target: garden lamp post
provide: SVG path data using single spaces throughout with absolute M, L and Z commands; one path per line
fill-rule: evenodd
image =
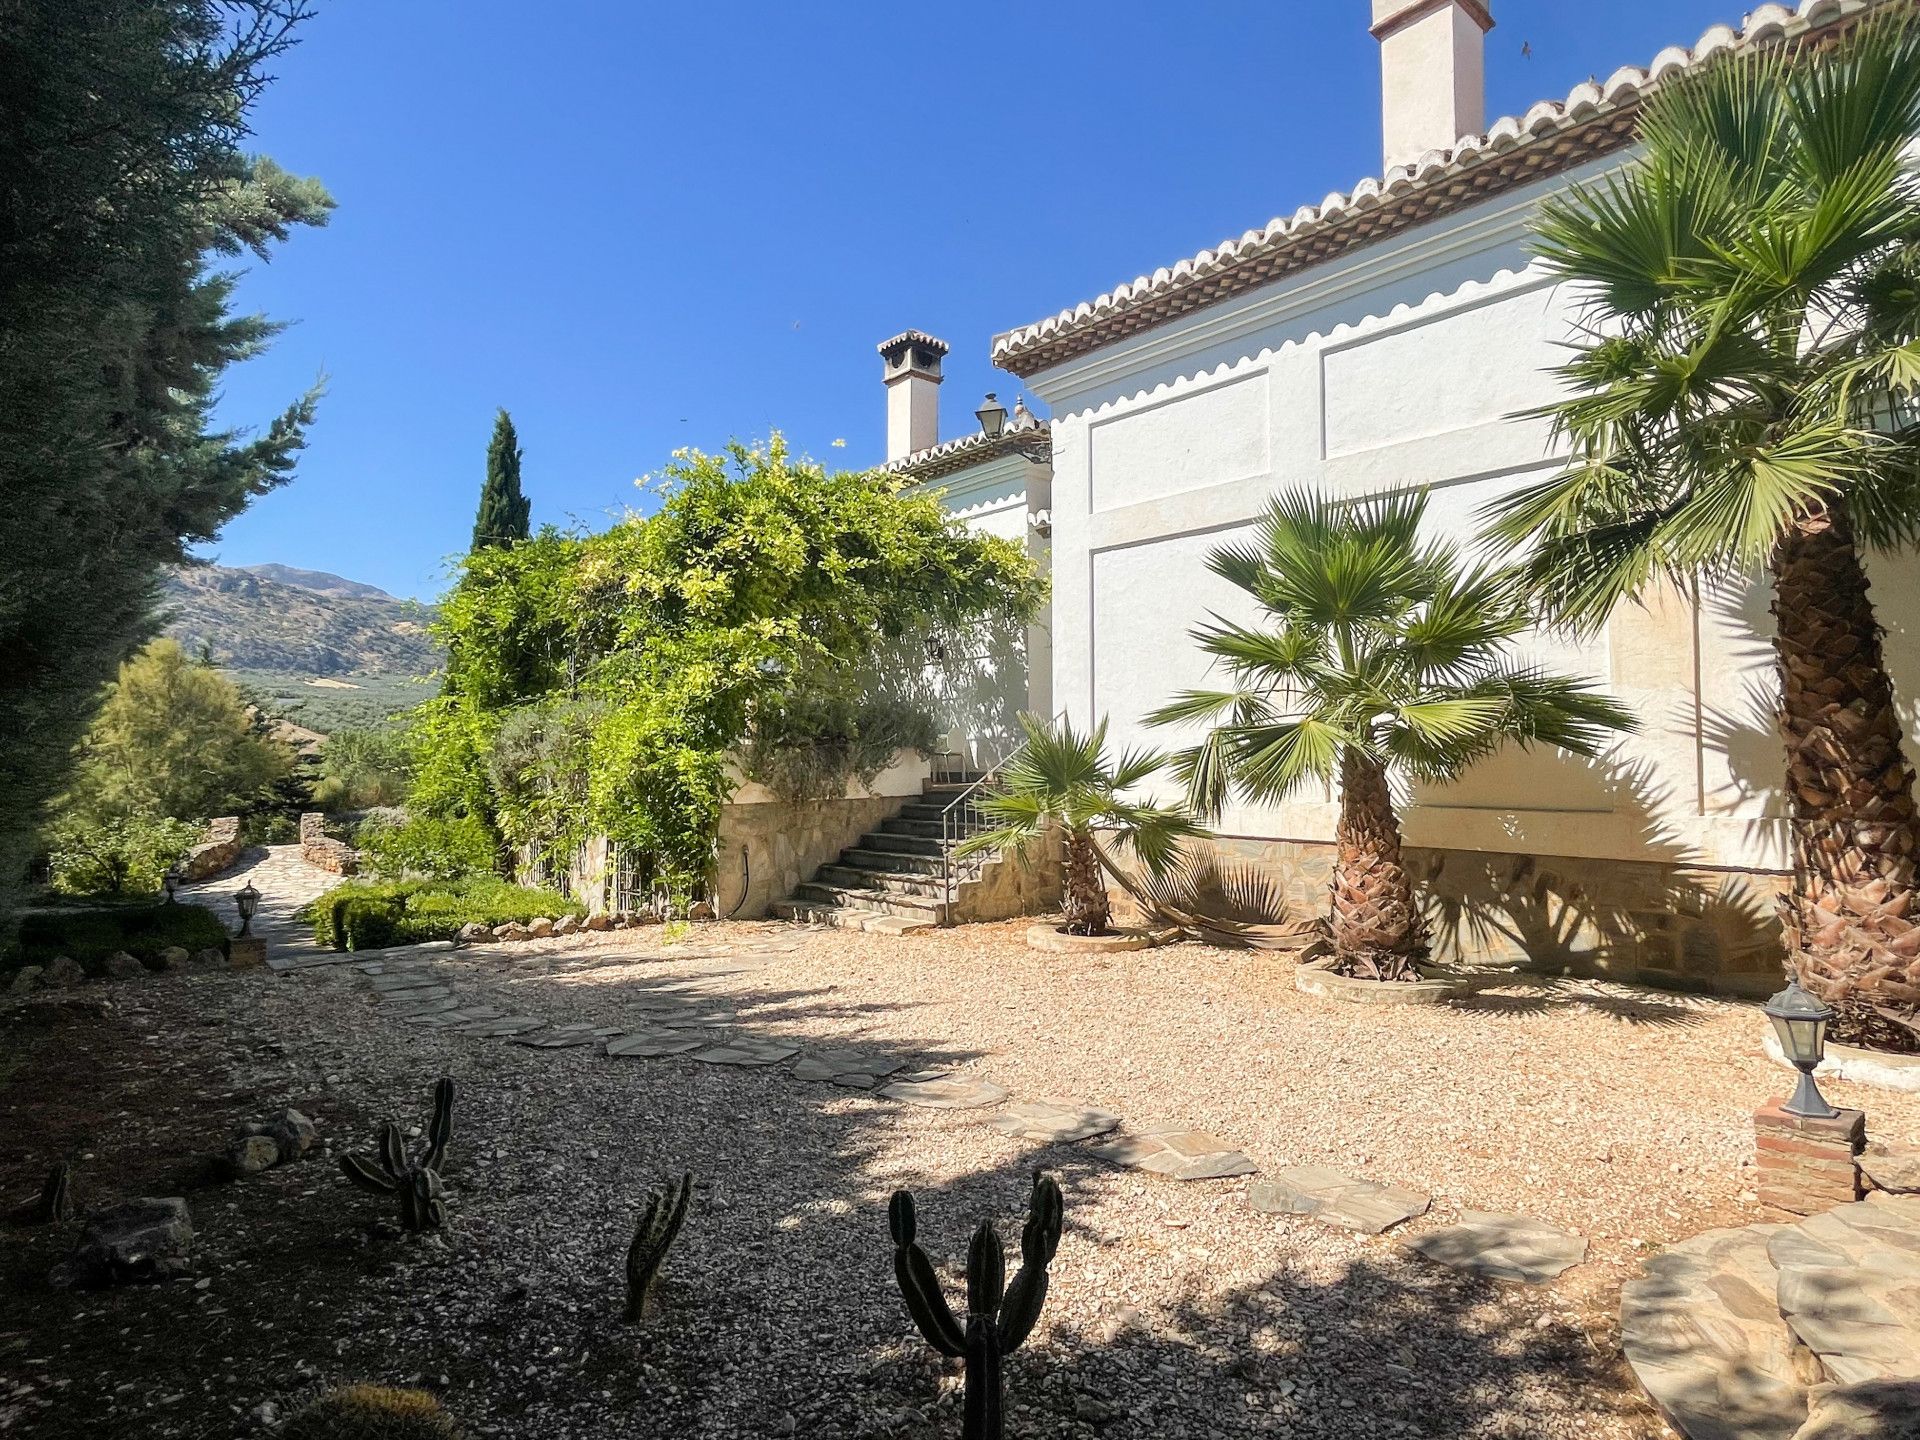
M 1772 1024 L 1786 1058 L 1801 1072 L 1793 1094 L 1781 1107 L 1786 1113 L 1805 1118 L 1832 1118 L 1840 1113 L 1821 1095 L 1812 1075 L 1823 1057 L 1826 1029 L 1835 1012 L 1794 981 L 1768 1001 L 1763 1010 Z
M 250 935 L 250 925 L 259 903 L 260 893 L 250 881 L 234 896 L 241 922 L 241 927 L 238 934 L 243 937 Z
M 176 892 L 179 884 L 180 878 L 177 872 L 170 868 L 163 874 L 163 884 L 165 895 L 165 902 L 170 905 L 176 903 Z

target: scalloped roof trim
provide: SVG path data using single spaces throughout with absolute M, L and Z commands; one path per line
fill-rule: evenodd
M 1900 0 L 1803 0 L 1796 6 L 1767 2 L 1749 13 L 1741 30 L 1723 23 L 1709 28 L 1694 47 L 1669 46 L 1646 67 L 1622 66 L 1604 81 L 1584 81 L 1560 101 L 1540 101 L 1522 115 L 1499 118 L 1483 135 L 1461 137 L 1451 150 L 1433 149 L 1411 163 L 1360 181 L 1350 193 L 1332 192 L 1320 202 L 1221 243 L 1055 315 L 994 337 L 991 356 L 998 366 L 1101 321 L 1129 313 L 1147 302 L 1286 248 L 1347 215 L 1367 211 L 1463 173 L 1482 162 L 1528 142 L 1585 123 L 1640 98 L 1650 88 L 1723 52 L 1792 38 Z

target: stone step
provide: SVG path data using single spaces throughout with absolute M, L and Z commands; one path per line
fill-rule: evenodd
M 905 835 L 882 832 L 870 832 L 863 836 L 855 848 L 864 851 L 877 851 L 895 855 L 911 855 L 931 858 L 937 861 L 943 855 L 943 846 L 939 840 L 913 835 Z
M 854 890 L 870 890 L 893 896 L 944 901 L 944 880 L 937 872 L 932 875 L 881 869 L 870 869 L 838 864 L 830 864 L 821 868 L 814 877 L 814 883 Z
M 923 918 L 930 923 L 938 923 L 943 916 L 944 904 L 934 900 L 892 894 L 877 890 L 821 883 L 816 881 L 799 886 L 793 898 L 798 901 L 806 901 L 816 905 L 834 905 L 914 918 Z
M 838 928 L 889 934 L 907 934 L 935 928 L 932 921 L 910 916 L 898 916 L 852 906 L 821 904 L 800 899 L 774 902 L 768 911 L 773 917 L 808 924 L 818 924 Z
M 874 872 L 939 877 L 944 874 L 943 860 L 937 851 L 931 854 L 868 848 L 863 844 L 843 851 L 836 862 L 842 866 Z M 955 872 L 957 877 L 970 880 L 978 878 L 982 857 L 969 857 L 956 863 Z
M 943 824 L 937 819 L 920 820 L 897 816 L 883 821 L 879 833 L 914 836 L 940 841 L 944 834 Z

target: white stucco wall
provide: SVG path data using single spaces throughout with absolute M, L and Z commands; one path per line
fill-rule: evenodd
M 1008 748 L 1018 733 L 1014 718 L 1023 711 L 1045 716 L 1052 714 L 1052 644 L 1050 611 L 1043 611 L 1026 633 L 1023 654 L 981 659 L 988 672 L 971 692 L 955 697 L 944 717 L 953 749 L 975 763 L 989 763 Z M 1031 522 L 1050 508 L 1051 470 L 1017 455 L 1003 455 L 929 482 L 925 488 L 970 529 L 1012 541 L 1026 551 L 1044 576 L 1050 565 L 1050 542 Z
M 1306 482 L 1348 495 L 1429 484 L 1433 524 L 1471 535 L 1476 511 L 1507 488 L 1552 473 L 1559 463 L 1544 422 L 1509 418 L 1554 397 L 1550 367 L 1573 332 L 1571 299 L 1528 260 L 1527 219 L 1545 186 L 1535 186 L 1070 361 L 1029 381 L 1053 409 L 1054 702 L 1081 723 L 1108 714 L 1116 743 L 1175 744 L 1180 734 L 1145 729 L 1140 718 L 1181 688 L 1207 683 L 1205 666 L 1187 634 L 1212 613 L 1250 621 L 1251 601 L 1204 569 L 1209 549 L 1245 530 L 1277 486 Z M 1556 754 L 1502 754 L 1457 786 L 1421 791 L 1406 816 L 1414 845 L 1762 869 L 1787 867 L 1778 791 L 1783 760 L 1772 729 L 1768 599 L 1759 585 L 1725 596 L 1659 595 L 1617 614 L 1604 634 L 1585 641 L 1542 635 L 1532 644 L 1541 657 L 1597 677 L 1638 712 L 1644 729 L 1598 766 Z M 1920 691 L 1920 639 L 1908 621 L 1920 599 L 1920 566 L 1909 558 L 1869 560 L 1892 671 L 1913 731 L 1913 696 Z M 1222 833 L 1267 840 L 1330 840 L 1336 813 L 1329 794 L 1274 807 L 1229 812 Z

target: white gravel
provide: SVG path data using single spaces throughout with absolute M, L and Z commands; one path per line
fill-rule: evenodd
M 636 995 L 687 984 L 735 1009 L 740 1028 L 818 1046 L 847 1045 L 986 1075 L 1020 1098 L 1075 1099 L 1141 1122 L 1181 1122 L 1212 1131 L 1267 1166 L 1307 1161 L 1431 1192 L 1435 1210 L 1402 1234 L 1447 1222 L 1462 1208 L 1522 1210 L 1590 1234 L 1592 1259 L 1539 1290 L 1469 1281 L 1406 1254 L 1394 1235 L 1367 1238 L 1250 1211 L 1243 1180 L 1184 1185 L 1106 1167 L 1072 1146 L 1038 1149 L 995 1132 L 979 1113 L 926 1111 L 764 1070 L 542 1050 L 407 1026 L 378 1013 L 367 981 L 344 968 L 222 982 L 197 994 L 285 1048 L 254 1084 L 262 1104 L 319 1102 L 417 1123 L 438 1073 L 459 1080 L 447 1248 L 366 1236 L 381 1204 L 303 1166 L 284 1200 L 365 1254 L 371 1277 L 342 1304 L 334 1353 L 311 1356 L 313 1373 L 243 1376 L 234 1406 L 290 1406 L 322 1381 L 422 1379 L 482 1436 L 914 1437 L 958 1435 L 957 1380 L 912 1330 L 894 1290 L 883 1206 L 896 1185 L 916 1190 L 925 1242 L 957 1296 L 967 1233 L 990 1215 L 1012 1241 L 1033 1166 L 1055 1170 L 1067 1190 L 1067 1228 L 1040 1328 L 1007 1369 L 1012 1433 L 1025 1437 L 1345 1436 L 1625 1437 L 1665 1434 L 1618 1361 L 1611 1334 L 1619 1284 L 1651 1245 L 1752 1218 L 1749 1115 L 1783 1077 L 1761 1054 L 1758 1014 L 1736 1005 L 1587 985 L 1509 994 L 1438 1010 L 1350 1008 L 1297 995 L 1287 959 L 1186 945 L 1111 957 L 1039 955 L 1024 947 L 1022 923 L 903 938 L 732 924 L 702 926 L 675 947 L 645 930 L 455 953 L 432 962 L 460 996 L 566 1021 L 638 1026 Z M 686 1167 L 701 1185 L 651 1320 L 638 1335 L 619 1326 L 621 1253 L 643 1191 Z M 1877 1138 L 1920 1139 L 1920 1098 L 1832 1086 L 1836 1103 L 1865 1105 Z M 156 984 L 157 1010 L 186 1003 Z

